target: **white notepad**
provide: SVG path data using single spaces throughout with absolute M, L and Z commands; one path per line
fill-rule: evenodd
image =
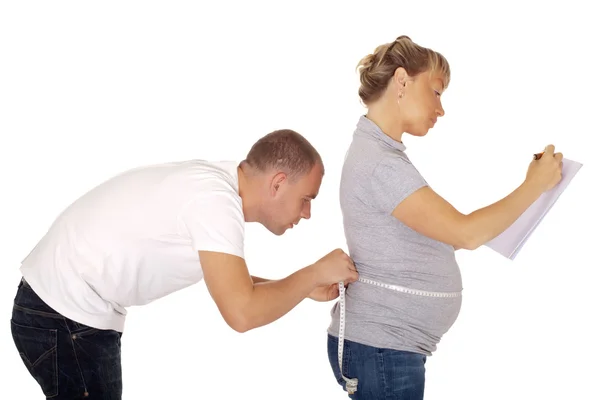
M 582 167 L 581 163 L 563 158 L 562 177 L 560 182 L 552 189 L 544 193 L 506 230 L 498 236 L 484 245 L 513 261 L 518 253 L 541 221 L 567 187 L 573 178 Z

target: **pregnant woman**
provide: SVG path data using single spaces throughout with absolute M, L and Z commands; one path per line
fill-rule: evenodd
M 440 99 L 450 80 L 450 70 L 446 59 L 439 53 L 415 44 L 409 37 L 401 36 L 393 42 L 381 45 L 359 62 L 360 83 L 359 95 L 368 112 L 359 118 L 342 170 L 340 198 L 345 234 L 350 255 L 361 277 L 346 290 L 345 310 L 341 310 L 341 300 L 332 308 L 332 320 L 328 330 L 328 349 L 330 363 L 337 381 L 353 399 L 424 399 L 426 357 L 432 355 L 443 335 L 451 328 L 460 311 L 462 284 L 460 271 L 454 255 L 456 248 L 475 249 L 503 232 L 544 192 L 555 186 L 561 178 L 562 153 L 554 153 L 554 146 L 548 144 L 542 157 L 531 162 L 522 185 L 495 203 L 466 215 L 459 212 L 431 188 L 407 156 L 403 135 L 425 136 L 444 112 Z M 344 332 L 345 341 L 338 342 L 340 332 Z M 438 165 L 446 169 L 452 165 Z M 340 316 L 345 317 L 340 326 Z

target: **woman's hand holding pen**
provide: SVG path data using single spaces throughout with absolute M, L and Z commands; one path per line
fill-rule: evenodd
M 555 147 L 552 145 L 547 145 L 542 155 L 538 154 L 534 156 L 534 160 L 530 163 L 525 181 L 539 189 L 542 193 L 553 188 L 562 178 L 562 161 L 563 157 L 562 153 L 554 153 Z

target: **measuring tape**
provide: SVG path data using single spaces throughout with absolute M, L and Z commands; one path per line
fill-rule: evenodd
M 339 282 L 339 288 L 340 322 L 338 344 L 338 361 L 341 375 L 346 383 L 346 391 L 350 394 L 354 394 L 358 387 L 358 378 L 348 378 L 344 376 L 342 366 L 345 329 L 345 289 L 344 282 Z M 430 297 L 441 297 L 445 298 L 452 297 L 457 297 L 461 296 L 461 292 L 435 292 L 412 289 L 396 285 L 382 283 L 364 278 L 359 278 L 358 281 L 364 283 L 387 289 L 414 295 Z

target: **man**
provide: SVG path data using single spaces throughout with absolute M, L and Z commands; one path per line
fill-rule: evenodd
M 275 235 L 280 235 L 304 218 L 310 218 L 311 202 L 318 194 L 324 172 L 323 163 L 319 154 L 305 138 L 290 129 L 270 133 L 256 142 L 242 163 L 194 161 L 176 162 L 132 169 L 104 182 L 71 204 L 56 220 L 47 233 L 23 262 L 21 268 L 23 276 L 15 300 L 11 323 L 13 338 L 27 368 L 40 385 L 44 395 L 56 400 L 82 398 L 120 399 L 122 391 L 121 375 L 120 342 L 128 306 L 142 305 L 204 280 L 226 323 L 236 331 L 243 332 L 271 323 L 287 313 L 306 297 L 321 301 L 337 298 L 337 282 L 355 282 L 358 276 L 352 261 L 338 248 L 311 265 L 281 280 L 271 281 L 250 276 L 244 260 L 244 222 L 259 222 Z

